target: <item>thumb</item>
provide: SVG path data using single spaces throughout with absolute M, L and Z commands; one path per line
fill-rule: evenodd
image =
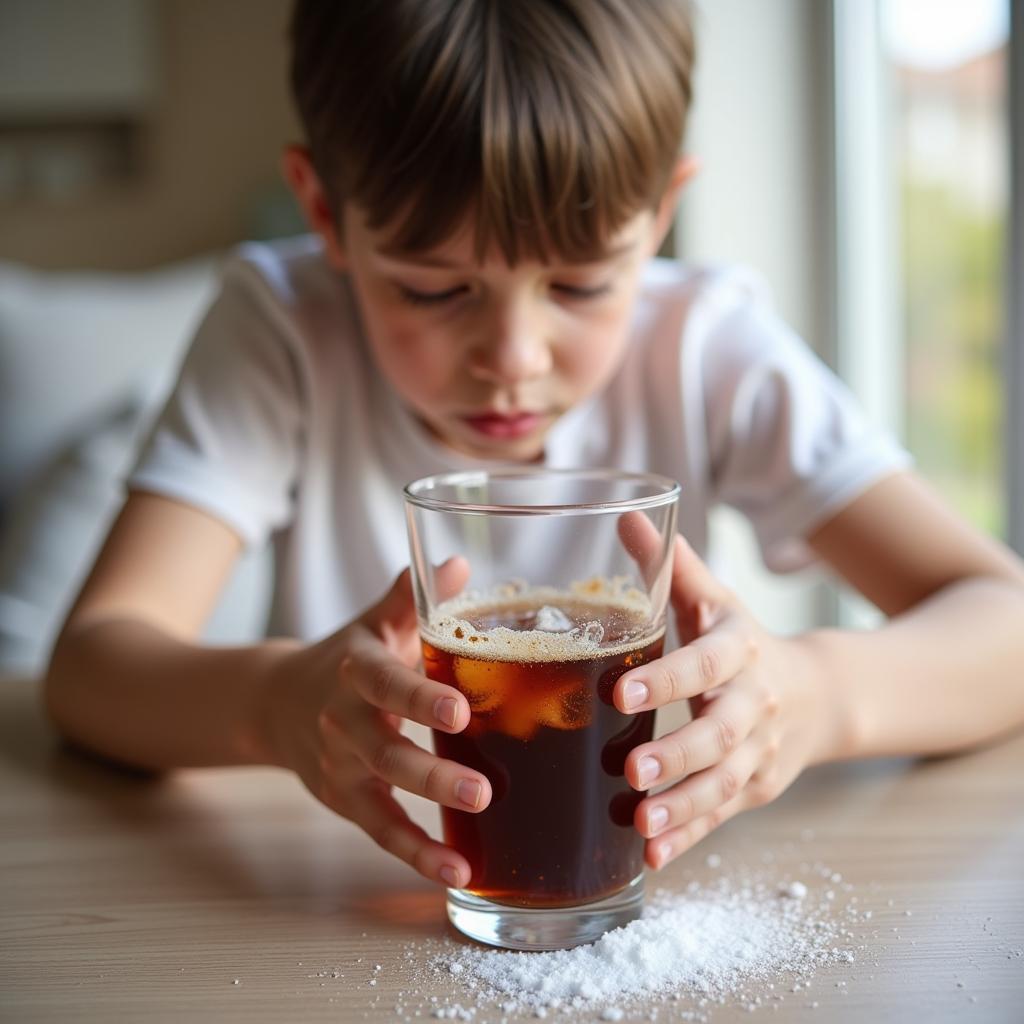
M 416 628 L 416 612 L 412 589 L 410 568 L 406 567 L 397 577 L 389 590 L 377 603 L 366 610 L 361 617 L 363 623 L 378 635 L 397 632 L 402 633 Z
M 407 566 L 398 576 L 390 589 L 378 603 L 363 613 L 362 621 L 380 635 L 385 631 L 402 632 L 415 629 L 417 624 L 416 609 L 411 578 L 411 569 Z M 457 595 L 464 587 L 470 575 L 469 565 L 466 559 L 457 556 L 449 559 L 434 570 L 433 589 L 439 602 Z
M 687 643 L 706 632 L 719 616 L 722 609 L 730 602 L 731 592 L 722 585 L 681 534 L 676 536 L 673 552 L 673 562 L 670 589 L 670 600 L 677 616 L 681 642 Z
M 435 601 L 442 602 L 454 597 L 464 589 L 469 580 L 470 574 L 470 564 L 463 556 L 453 556 L 436 568 L 434 581 Z

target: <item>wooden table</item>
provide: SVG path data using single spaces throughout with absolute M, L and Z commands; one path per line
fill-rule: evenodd
M 135 777 L 62 749 L 42 719 L 34 684 L 0 682 L 0 1019 L 6 1021 L 380 1021 L 431 1016 L 430 996 L 457 1003 L 454 982 L 411 983 L 409 945 L 451 940 L 440 890 L 377 849 L 362 833 L 322 808 L 286 773 L 260 769 L 189 771 L 161 780 Z M 706 1008 L 712 1022 L 757 1020 L 832 1022 L 893 1021 L 1024 1021 L 1024 735 L 980 752 L 929 762 L 892 761 L 830 766 L 808 772 L 774 805 L 739 816 L 652 881 L 670 888 L 709 878 L 708 853 L 720 855 L 725 871 L 733 861 L 769 861 L 782 873 L 823 861 L 839 872 L 872 918 L 857 933 L 867 948 L 851 966 L 821 969 L 811 988 L 793 994 L 783 978 L 753 1016 L 738 1004 Z M 695 1004 L 682 1002 L 661 1008 L 658 1022 L 674 1021 Z M 424 824 L 435 820 L 434 808 L 410 799 L 408 807 Z M 499 1020 L 481 1011 L 475 1020 Z

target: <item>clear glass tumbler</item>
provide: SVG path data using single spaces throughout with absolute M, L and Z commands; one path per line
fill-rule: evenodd
M 448 918 L 465 935 L 489 944 L 529 950 L 566 948 L 593 940 L 639 916 L 643 902 L 643 840 L 632 823 L 641 796 L 624 779 L 624 760 L 631 749 L 653 737 L 654 711 L 625 716 L 612 705 L 611 690 L 621 674 L 662 654 L 679 486 L 665 477 L 605 470 L 558 471 L 514 468 L 484 472 L 456 472 L 415 481 L 405 491 L 416 603 L 426 675 L 461 690 L 471 706 L 471 722 L 461 734 L 433 733 L 436 753 L 486 774 L 494 790 L 490 806 L 476 814 L 442 807 L 443 839 L 467 858 L 473 873 L 467 889 L 448 889 Z

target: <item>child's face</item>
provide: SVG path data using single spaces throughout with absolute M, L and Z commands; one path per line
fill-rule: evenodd
M 611 240 L 606 254 L 597 261 L 579 264 L 522 262 L 511 268 L 498 253 L 476 264 L 469 227 L 437 249 L 413 256 L 387 252 L 386 235 L 370 230 L 356 209 L 347 208 L 340 248 L 357 294 L 365 331 L 380 369 L 411 409 L 444 444 L 464 454 L 501 460 L 526 461 L 542 456 L 545 435 L 557 418 L 602 389 L 616 370 L 626 345 L 639 272 L 645 260 L 656 250 L 661 235 L 652 212 L 639 215 Z
M 524 261 L 511 268 L 496 251 L 479 264 L 474 260 L 472 223 L 432 251 L 413 255 L 388 252 L 386 232 L 370 230 L 357 206 L 345 206 L 340 233 L 306 149 L 290 145 L 283 154 L 283 170 L 313 229 L 322 236 L 331 265 L 350 273 L 367 336 L 380 369 L 415 414 L 444 444 L 461 453 L 504 461 L 531 461 L 543 455 L 545 435 L 559 416 L 601 390 L 615 372 L 628 342 L 631 315 L 641 267 L 657 250 L 671 222 L 680 190 L 698 170 L 696 160 L 680 158 L 656 210 L 639 214 L 610 239 L 602 258 L 586 263 Z

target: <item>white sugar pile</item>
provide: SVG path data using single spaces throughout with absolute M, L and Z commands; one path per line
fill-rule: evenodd
M 770 990 L 788 974 L 792 991 L 800 991 L 818 966 L 854 962 L 854 953 L 843 946 L 852 935 L 837 916 L 833 890 L 819 903 L 802 882 L 749 879 L 736 883 L 723 876 L 708 887 L 692 881 L 683 893 L 658 890 L 648 899 L 643 918 L 607 934 L 593 944 L 562 951 L 535 953 L 507 952 L 449 943 L 429 959 L 429 973 L 454 990 L 452 1002 L 432 1001 L 431 1014 L 438 1019 L 480 1020 L 484 1006 L 498 1010 L 485 1016 L 487 1020 L 500 1020 L 503 1015 L 527 1013 L 537 1017 L 582 1011 L 604 1020 L 622 1020 L 622 1006 L 691 998 L 698 1007 L 740 999 L 751 1009 L 763 1002 L 760 994 L 750 999 L 750 989 Z M 705 1019 L 702 1014 L 684 1013 L 682 1019 Z

